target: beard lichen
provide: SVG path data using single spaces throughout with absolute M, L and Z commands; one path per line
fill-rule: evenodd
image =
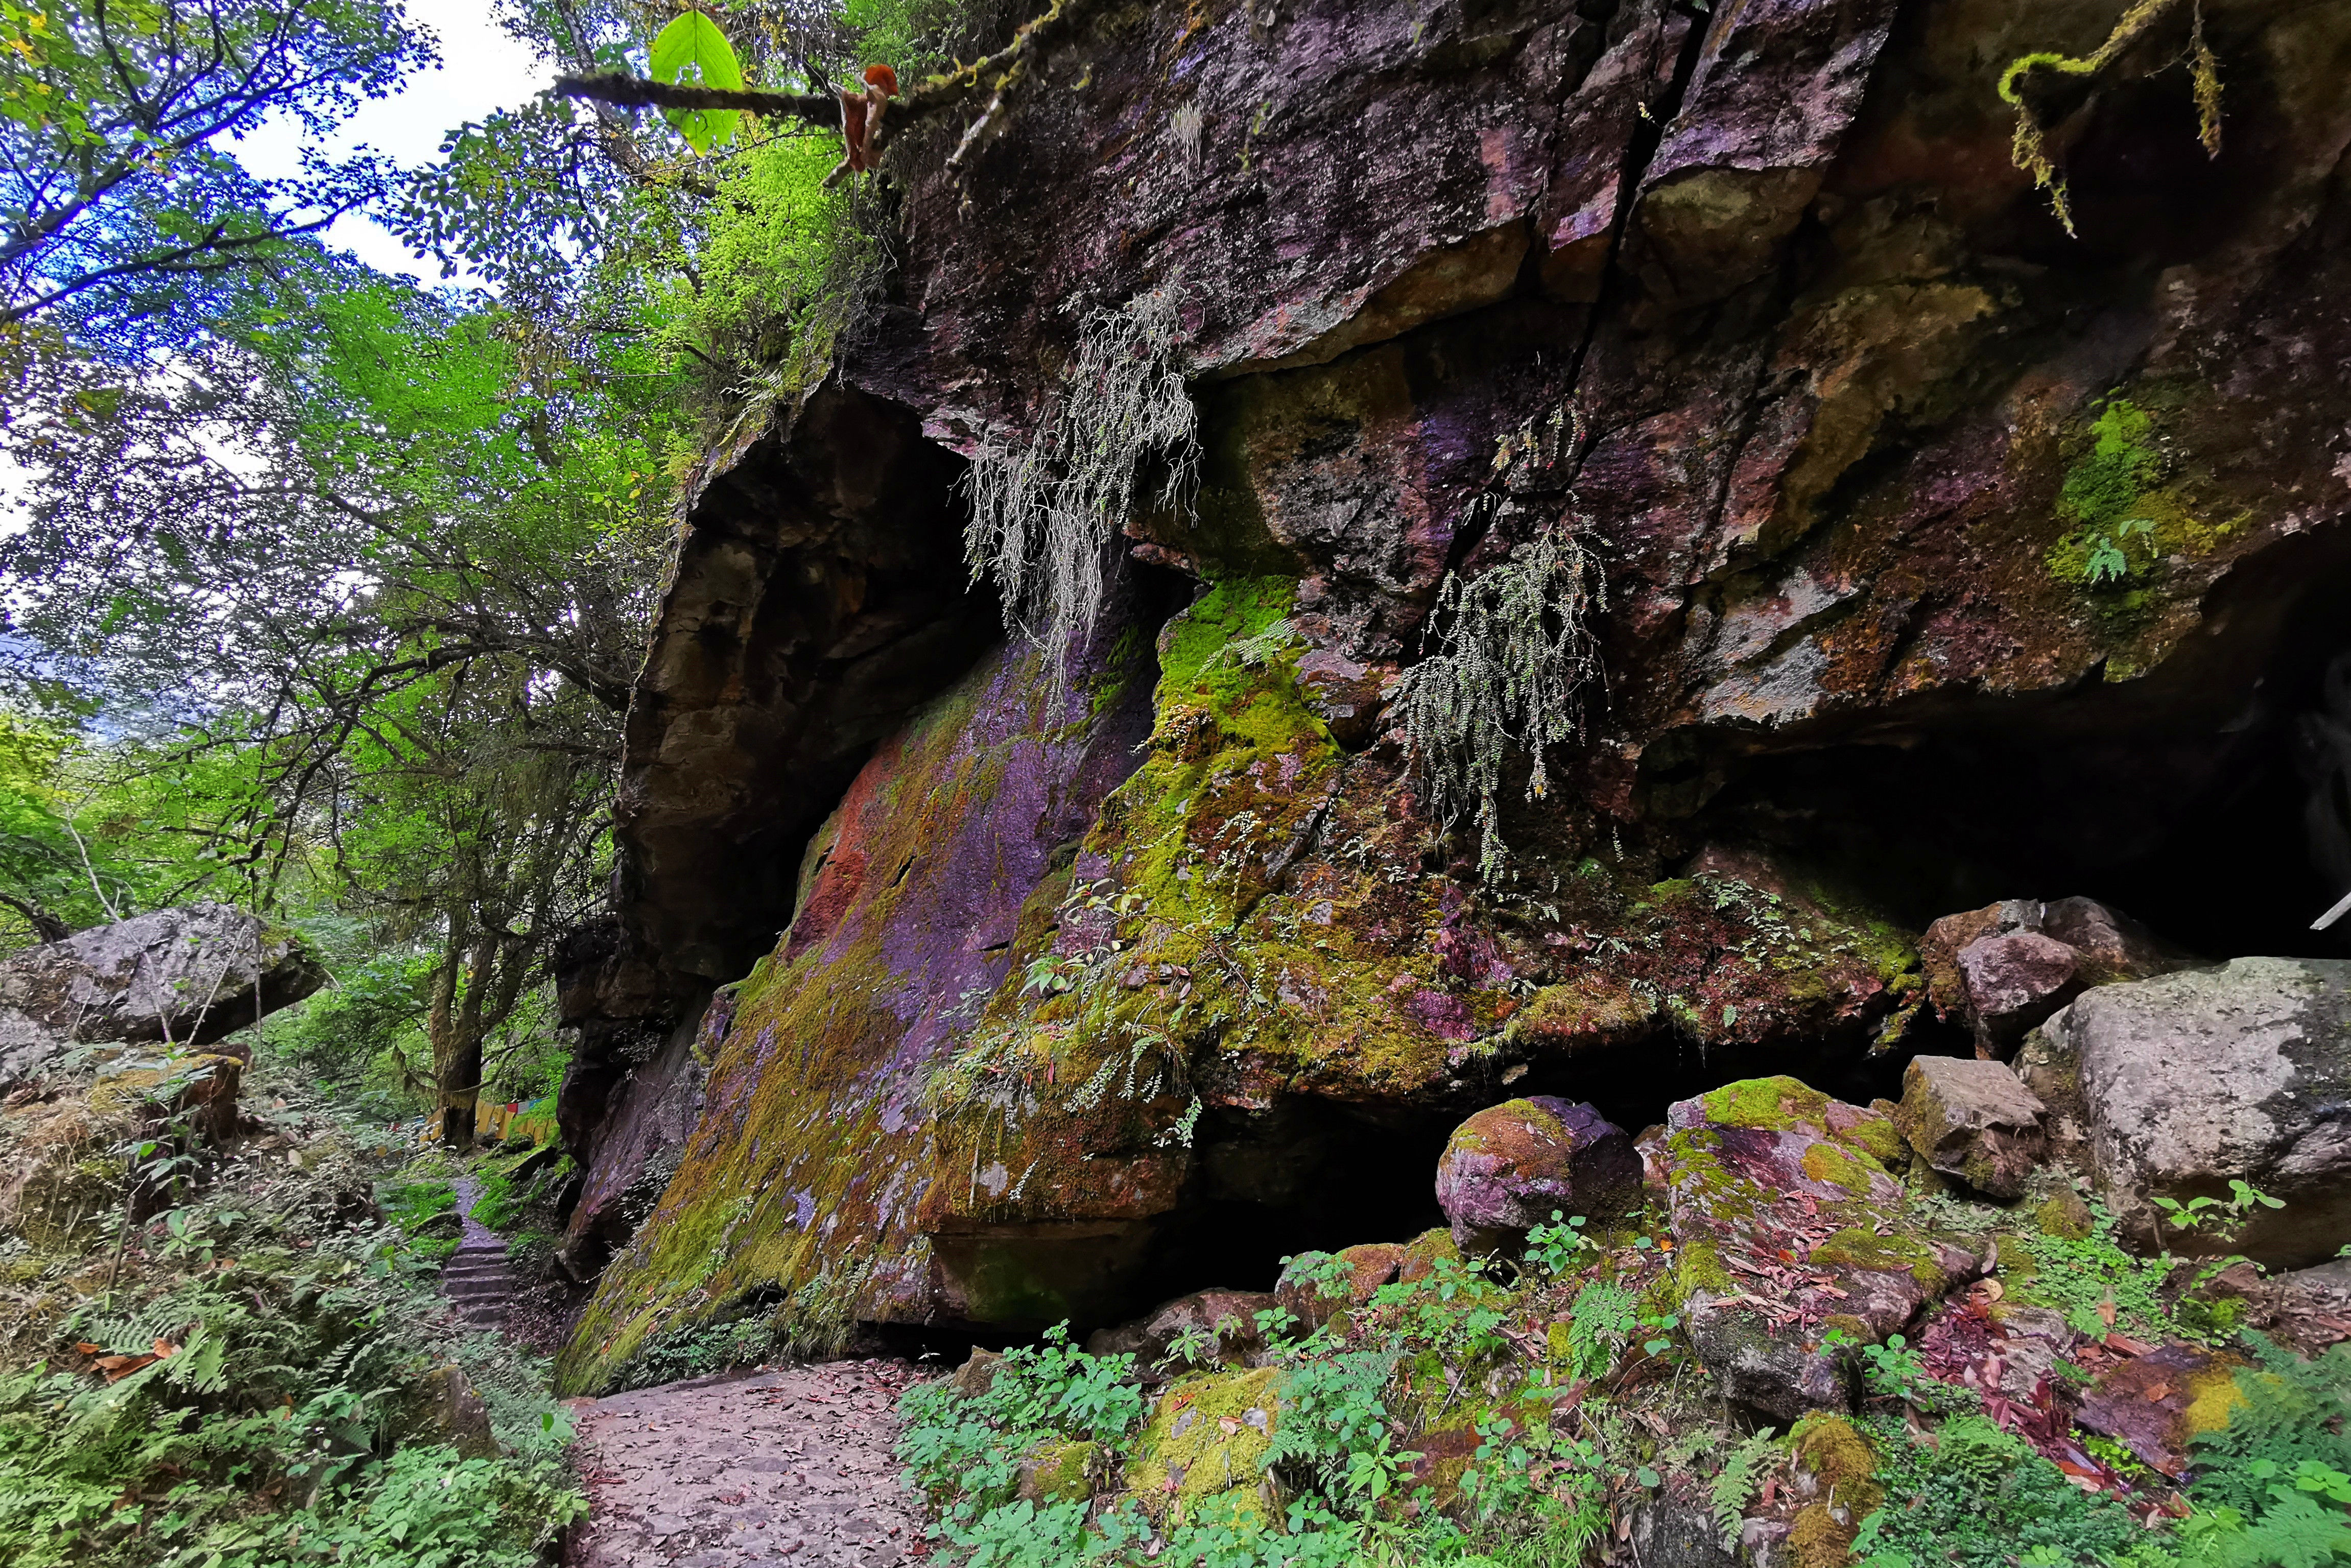
M 1137 296 L 1122 308 L 1094 310 L 1081 322 L 1077 352 L 1056 402 L 1025 443 L 988 433 L 978 444 L 965 484 L 971 510 L 964 538 L 973 581 L 992 579 L 1001 599 L 1007 629 L 1048 651 L 1048 677 L 1058 690 L 1066 678 L 1067 654 L 1086 638 L 1103 607 L 1108 554 L 1152 464 L 1161 469 L 1152 503 L 1163 509 L 1187 508 L 1198 462 L 1197 422 L 1180 364 L 1180 327 L 1172 287 Z
M 1474 578 L 1448 572 L 1431 616 L 1430 652 L 1403 674 L 1393 709 L 1433 818 L 1449 827 L 1469 821 L 1479 838 L 1479 876 L 1491 883 L 1501 879 L 1510 859 L 1499 826 L 1499 805 L 1511 756 L 1526 754 L 1528 800 L 1542 799 L 1550 789 L 1549 750 L 1583 733 L 1583 691 L 1599 674 L 1598 649 L 1590 622 L 1605 606 L 1605 580 L 1590 543 L 1590 526 L 1569 489 L 1562 511 Z M 1502 443 L 1494 462 L 1503 487 L 1482 494 L 1470 508 L 1469 527 L 1535 508 L 1547 479 L 1580 444 L 1581 419 L 1564 405 Z

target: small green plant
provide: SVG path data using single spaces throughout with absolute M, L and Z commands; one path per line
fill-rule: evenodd
M 1598 1250 L 1598 1244 L 1584 1233 L 1587 1221 L 1583 1216 L 1563 1218 L 1561 1210 L 1554 1209 L 1548 1223 L 1536 1225 L 1529 1230 L 1524 1256 L 1528 1263 L 1552 1278 L 1561 1278 L 1575 1267 L 1588 1253 Z
M 2126 1505 L 2109 1497 L 2086 1495 L 2027 1444 L 1977 1415 L 1948 1418 L 1929 1440 L 1894 1418 L 1874 1417 L 1868 1427 L 1880 1460 L 1874 1479 L 1889 1500 L 1865 1519 L 1853 1544 L 1854 1558 L 1865 1568 L 2011 1568 L 2029 1552 L 2072 1568 L 2105 1561 L 2140 1543 L 2142 1530 Z
M 2231 1197 L 2225 1200 L 2201 1196 L 2185 1202 L 2161 1196 L 2151 1198 L 2152 1204 L 2166 1217 L 2175 1232 L 2192 1233 L 2209 1227 L 2222 1236 L 2237 1233 L 2258 1208 L 2279 1210 L 2285 1207 L 2284 1201 L 2260 1191 L 2240 1178 L 2230 1180 Z M 2160 1241 L 2160 1223 L 2157 1234 Z
M 1721 1467 L 1708 1485 L 1709 1512 L 1727 1547 L 1736 1546 L 1748 1505 L 1757 1494 L 1762 1477 L 1780 1463 L 1784 1456 L 1784 1447 L 1775 1439 L 1775 1429 L 1768 1427 L 1741 1439 L 1725 1458 Z

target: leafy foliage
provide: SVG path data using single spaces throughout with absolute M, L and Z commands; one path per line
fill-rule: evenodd
M 364 151 L 333 162 L 314 150 L 365 99 L 384 97 L 407 74 L 436 64 L 434 45 L 390 0 L 158 0 L 133 5 L 94 0 L 47 0 L 47 5 L 0 6 L 0 327 L 19 329 L 37 317 L 64 316 L 71 331 L 119 361 L 194 336 L 219 301 L 218 281 L 278 258 L 295 237 L 315 233 L 384 190 L 386 170 Z M 312 143 L 302 175 L 288 181 L 258 181 L 241 168 L 225 145 L 277 115 L 298 120 Z
M 116 1255 L 112 1285 L 77 1301 L 68 1282 L 90 1266 L 72 1258 L 12 1302 L 14 1364 L 0 1373 L 0 1555 L 13 1563 L 127 1568 L 368 1562 L 430 1568 L 522 1568 L 585 1504 L 559 1464 L 570 1427 L 547 1392 L 545 1368 L 493 1336 L 460 1334 L 439 1313 L 427 1264 L 401 1225 L 374 1221 L 352 1133 L 320 1113 L 290 1113 L 273 1136 L 298 1144 L 298 1160 L 258 1150 L 203 1162 L 204 1191 L 100 1246 Z M 502 1457 L 463 1457 L 431 1423 L 424 1380 L 453 1367 L 484 1397 Z M 387 1186 L 388 1207 L 422 1229 L 452 1201 L 445 1179 L 423 1175 Z
M 722 89 L 739 90 L 745 85 L 740 65 L 723 31 L 705 14 L 690 10 L 677 16 L 653 38 L 648 65 L 653 79 L 669 83 L 691 83 Z M 737 110 L 664 110 L 664 116 L 697 154 L 733 140 L 742 115 Z
M 1928 1442 L 1898 1422 L 1880 1419 L 1871 1428 L 1881 1458 L 1875 1480 L 1893 1501 L 1869 1515 L 1854 1544 L 1855 1558 L 1868 1568 L 1901 1568 L 1948 1563 L 1962 1568 L 2010 1568 L 2022 1554 L 2041 1550 L 2047 1561 L 2068 1565 L 2109 1558 L 2137 1544 L 2144 1532 L 2128 1510 L 2110 1498 L 2086 1496 L 2022 1441 L 1980 1416 L 1959 1416 L 1946 1421 Z

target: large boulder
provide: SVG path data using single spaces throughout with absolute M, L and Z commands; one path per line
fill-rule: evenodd
M 35 1075 L 76 1043 L 162 1043 L 182 1049 L 211 1043 L 317 990 L 326 973 L 292 934 L 244 912 L 216 904 L 200 904 L 141 915 L 20 952 L 0 962 L 0 1085 Z
M 2237 1229 L 2183 1232 L 2166 1227 L 2162 1239 L 2181 1250 L 2226 1248 L 2273 1267 L 2300 1267 L 2331 1256 L 2351 1238 L 2351 1132 L 2344 1107 L 2351 1099 L 2351 961 L 2247 957 L 2217 967 L 2094 989 L 2049 1021 L 2024 1057 L 2026 1082 L 2046 1099 L 2062 1098 L 2082 1117 L 2096 1180 L 2128 1233 L 2152 1240 L 2160 1215 L 2154 1199 L 2228 1198 L 2236 1179 L 2285 1202 L 2282 1210 L 2256 1206 Z
M 2029 1177 L 2046 1156 L 2048 1144 L 2043 1124 L 2046 1108 L 2003 1062 L 1981 1060 L 1920 1056 L 1907 1065 L 1897 1121 L 1913 1152 L 1936 1172 L 1956 1177 L 1990 1197 L 2008 1201 L 2022 1196 Z
M 1847 1354 L 1830 1340 L 1873 1343 L 1908 1327 L 1922 1307 L 1983 1269 L 1976 1252 L 1907 1221 L 1903 1189 L 1888 1166 L 1902 1164 L 1908 1151 L 1889 1115 L 1838 1101 L 1785 1076 L 1739 1082 L 1670 1107 L 1665 1159 L 1678 1274 L 1690 1343 L 1727 1397 L 1784 1422 L 1813 1409 L 1843 1407 L 1852 1397 Z
M 2145 978 L 2174 970 L 2192 961 L 2128 917 L 2092 899 L 2073 897 L 2052 901 L 2015 899 L 1939 918 L 1929 925 L 1919 946 L 1931 999 L 1941 1017 L 1965 1024 L 1974 1035 L 1980 1054 L 2009 1057 L 2027 1032 L 2091 986 Z
M 1479 1112 L 1456 1129 L 1439 1160 L 1435 1188 L 1456 1242 L 1467 1250 L 1489 1252 L 1518 1246 L 1531 1228 L 1558 1214 L 1611 1218 L 1625 1212 L 1641 1195 L 1642 1166 L 1629 1136 L 1589 1105 L 1541 1095 L 1517 1099 Z

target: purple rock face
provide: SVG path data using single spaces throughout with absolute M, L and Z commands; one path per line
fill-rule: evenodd
M 1554 1096 L 1532 1096 L 1479 1111 L 1457 1129 L 1439 1161 L 1435 1187 L 1457 1242 L 1466 1250 L 1490 1251 L 1517 1243 L 1531 1226 L 1548 1221 L 1552 1213 L 1609 1218 L 1622 1213 L 1639 1194 L 1642 1169 L 1629 1136 L 1587 1103 L 1573 1103 Z
M 1966 978 L 1970 1001 L 1978 1018 L 1998 1037 L 2011 1038 L 2051 1014 L 2077 989 L 2078 957 L 2071 946 L 2036 931 L 1980 938 L 1959 953 L 1959 963 Z

